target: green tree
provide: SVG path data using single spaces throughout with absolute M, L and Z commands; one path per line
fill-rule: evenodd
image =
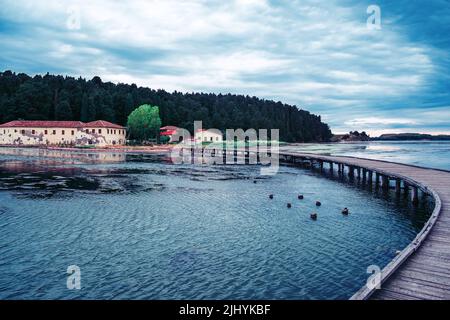
M 159 130 L 161 126 L 161 120 L 159 114 L 159 107 L 145 104 L 136 109 L 128 116 L 128 120 L 127 124 L 131 137 L 142 141 L 147 140 L 151 138 L 159 138 Z
M 97 120 L 97 108 L 100 104 L 100 97 L 97 92 L 93 91 L 92 95 L 89 95 L 88 100 L 86 116 L 83 121 L 89 122 L 92 121 Z
M 88 95 L 85 93 L 84 92 L 82 96 L 81 103 L 80 120 L 84 122 L 88 122 L 90 119 L 89 102 Z
M 55 110 L 55 119 L 58 120 L 71 120 L 73 116 L 67 92 L 63 91 L 60 96 L 57 104 Z

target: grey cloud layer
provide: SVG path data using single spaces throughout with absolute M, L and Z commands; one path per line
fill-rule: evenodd
M 249 94 L 294 104 L 322 114 L 335 131 L 362 129 L 375 131 L 409 125 L 422 131 L 433 130 L 433 121 L 400 121 L 405 110 L 417 107 L 421 102 L 428 108 L 449 106 L 448 94 L 436 100 L 435 76 L 443 70 L 436 59 L 443 52 L 425 43 L 411 42 L 399 26 L 387 19 L 381 31 L 375 31 L 366 29 L 366 7 L 355 4 L 343 6 L 336 0 L 319 6 L 312 1 L 286 1 L 274 2 L 253 0 L 223 1 L 136 1 L 125 2 L 99 1 L 92 3 L 69 1 L 40 1 L 31 5 L 27 0 L 5 3 L 0 10 L 0 39 L 4 50 L 0 59 L 0 68 L 35 73 L 54 72 L 86 76 L 100 75 L 103 79 L 118 82 L 134 82 L 140 85 L 169 90 L 227 92 Z M 80 30 L 67 29 L 67 19 L 74 8 L 80 12 Z M 383 122 L 372 121 L 375 113 Z

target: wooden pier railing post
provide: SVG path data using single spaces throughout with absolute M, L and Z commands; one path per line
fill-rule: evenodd
M 415 186 L 412 187 L 411 199 L 413 203 L 414 204 L 418 204 L 419 200 L 419 196 L 418 195 L 419 191 L 417 187 Z
M 400 179 L 396 179 L 396 193 L 399 194 L 401 193 L 401 181 Z
M 410 185 L 406 182 L 404 182 L 404 187 L 403 189 L 405 190 L 403 190 L 405 197 L 409 195 L 410 187 Z
M 349 170 L 349 177 L 352 178 L 354 177 L 354 172 L 355 168 L 352 166 L 348 166 Z
M 382 177 L 382 185 L 383 189 L 387 190 L 388 188 L 389 190 L 389 186 L 390 178 L 388 176 L 384 175 Z

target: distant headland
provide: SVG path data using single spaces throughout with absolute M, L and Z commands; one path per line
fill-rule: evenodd
M 419 140 L 436 140 L 434 141 L 443 140 L 450 140 L 450 135 L 433 135 L 429 134 L 413 133 L 399 133 L 397 134 L 384 134 L 380 136 L 375 138 L 371 138 L 371 140 L 382 141 L 401 141 L 410 140 L 408 141 L 414 140 L 412 141 Z
M 450 135 L 435 135 L 419 133 L 399 133 L 383 134 L 378 137 L 371 137 L 364 131 L 360 132 L 356 131 L 352 131 L 347 134 L 336 134 L 331 138 L 331 142 L 347 142 L 370 141 L 422 141 L 450 141 Z
M 371 139 L 369 135 L 364 131 L 360 132 L 356 131 L 351 131 L 347 134 L 336 134 L 329 140 L 332 142 L 347 142 L 366 141 L 370 141 Z

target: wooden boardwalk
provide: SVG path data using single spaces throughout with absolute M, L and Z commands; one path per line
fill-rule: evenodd
M 289 163 L 297 165 L 306 165 L 324 170 L 341 175 L 347 175 L 352 179 L 358 179 L 367 184 L 386 189 L 395 188 L 397 193 L 407 193 L 413 202 L 420 201 L 420 195 L 433 197 L 435 204 L 434 209 L 429 219 L 414 240 L 395 257 L 381 272 L 380 276 L 381 288 L 377 289 L 365 285 L 351 297 L 352 300 L 383 299 L 399 299 L 403 300 L 422 299 L 445 300 L 450 299 L 450 171 L 432 169 L 403 164 L 344 156 L 331 156 L 285 151 L 280 151 L 278 160 L 282 163 Z M 255 157 L 259 158 L 257 150 L 238 150 L 224 151 L 220 150 L 223 156 L 233 154 L 234 159 Z M 196 149 L 188 148 L 193 155 Z
M 354 295 L 351 299 L 355 300 L 370 299 L 382 300 L 387 299 L 400 299 L 404 300 L 417 299 L 450 299 L 450 172 L 388 162 L 349 157 L 315 155 L 290 152 L 280 152 L 281 159 L 288 162 L 307 161 L 318 162 L 321 169 L 325 162 L 330 169 L 337 165 L 339 169 L 347 167 L 347 174 L 354 175 L 353 169 L 357 171 L 360 179 L 367 179 L 368 183 L 379 183 L 386 188 L 390 186 L 398 189 L 398 192 L 410 192 L 412 200 L 419 201 L 418 190 L 433 197 L 435 202 L 435 209 L 427 223 L 411 244 L 407 247 L 381 271 L 381 289 L 369 289 L 366 285 Z M 373 181 L 371 172 L 375 173 L 375 181 Z M 396 186 L 391 186 L 393 181 Z

